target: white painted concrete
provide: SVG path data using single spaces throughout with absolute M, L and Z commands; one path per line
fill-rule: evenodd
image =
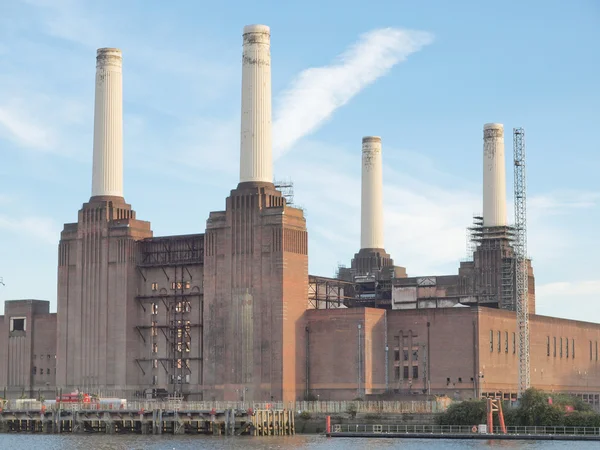
M 506 203 L 506 171 L 505 164 L 504 131 L 502 124 L 494 123 L 484 124 L 483 170 L 483 214 L 484 226 L 489 227 L 502 226 L 506 226 L 507 222 Z
M 382 150 L 380 137 L 368 136 L 370 137 L 363 137 L 362 144 L 362 187 L 361 210 L 361 249 L 384 249 L 383 230 L 383 207 L 382 184 Z
M 268 26 L 262 25 L 251 25 L 244 27 L 243 42 L 242 89 L 241 143 L 240 158 L 240 182 L 273 182 L 272 165 L 272 129 L 270 37 L 270 30 Z
M 92 196 L 114 196 L 123 197 L 123 126 L 122 73 L 122 57 L 120 49 L 108 48 L 102 48 L 97 50 L 94 124 L 93 166 L 92 185 Z

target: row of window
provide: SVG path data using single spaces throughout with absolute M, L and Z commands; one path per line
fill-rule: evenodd
M 40 360 L 44 359 L 44 355 L 42 354 L 39 355 Z M 49 354 L 46 355 L 47 359 L 51 359 L 51 355 Z M 35 353 L 33 356 L 34 361 L 37 357 L 37 356 Z M 54 359 L 56 359 L 56 355 L 53 355 Z
M 177 290 L 190 289 L 191 287 L 191 282 L 189 281 L 173 281 L 175 282 L 171 282 L 171 289 L 173 290 Z M 152 282 L 151 285 L 151 291 L 155 291 L 159 290 L 159 284 L 156 282 Z
M 412 379 L 418 379 L 419 375 L 419 368 L 417 365 L 413 365 L 415 366 L 412 366 Z M 410 367 L 408 366 L 404 366 L 403 369 L 403 374 L 402 374 L 404 379 L 408 379 L 409 377 L 410 371 Z M 400 372 L 401 366 L 397 366 L 393 369 L 395 369 L 395 376 L 394 374 L 395 381 L 399 381 L 400 379 Z
M 412 361 L 418 361 L 418 348 L 413 348 L 412 353 Z M 403 361 L 409 361 L 409 351 L 406 347 L 403 350 Z M 400 361 L 400 350 L 395 348 L 394 353 L 394 360 L 396 361 Z
M 563 356 L 563 337 L 558 338 L 554 336 L 552 339 L 553 345 L 553 357 L 557 357 L 557 353 L 560 358 L 564 357 Z M 572 359 L 575 358 L 575 340 L 571 338 L 571 345 L 569 347 L 569 338 L 564 338 L 564 355 L 567 359 L 570 355 Z M 551 337 L 547 335 L 547 341 L 546 345 L 547 349 L 547 356 L 551 356 Z M 557 350 L 557 343 L 559 343 L 558 348 L 558 353 Z M 571 356 L 569 350 L 569 349 L 571 347 L 571 352 Z
M 175 304 L 175 312 L 179 313 L 186 312 L 191 312 L 192 309 L 191 302 L 186 300 L 187 301 L 180 301 Z M 159 307 L 158 303 L 152 303 L 151 312 L 152 315 L 157 315 L 158 313 Z
M 502 349 L 502 332 L 500 331 L 494 332 L 494 330 L 490 330 L 490 352 L 494 352 L 497 347 L 497 352 L 500 353 Z M 509 332 L 505 330 L 504 335 L 504 352 L 509 354 Z M 516 333 L 512 331 L 512 353 L 516 355 Z M 494 335 L 498 336 L 497 337 L 496 342 L 496 346 L 495 348 Z
M 172 346 L 173 351 L 181 353 L 182 352 L 184 352 L 189 353 L 191 348 L 191 343 L 186 341 L 187 342 L 181 342 L 173 343 Z M 158 353 L 158 343 L 154 342 L 152 345 L 152 352 L 154 353 Z
M 37 368 L 35 365 L 32 370 L 32 374 L 35 375 L 37 375 Z M 41 368 L 39 370 L 39 375 L 44 375 L 44 370 L 45 369 Z M 46 370 L 46 375 L 50 375 L 51 374 L 51 370 L 52 369 L 48 368 Z M 56 368 L 54 368 L 54 373 L 56 373 Z
M 170 376 L 169 380 L 170 384 L 186 384 L 190 383 L 190 376 L 191 375 L 187 374 L 182 377 L 181 375 L 174 376 L 176 375 L 170 375 Z M 153 379 L 152 384 L 154 385 L 158 385 L 158 375 L 153 375 Z

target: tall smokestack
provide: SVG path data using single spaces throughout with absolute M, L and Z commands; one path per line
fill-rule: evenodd
M 506 174 L 505 165 L 504 134 L 503 125 L 496 123 L 489 123 L 484 125 L 484 138 L 483 167 L 484 171 L 483 178 L 483 223 L 485 227 L 506 226 L 507 222 L 506 211 Z
M 382 186 L 382 174 L 381 137 L 369 136 L 362 139 L 362 187 L 361 210 L 361 249 L 384 249 L 383 234 L 383 209 Z
M 110 48 L 102 48 L 97 51 L 94 123 L 93 164 L 92 187 L 92 196 L 123 196 L 123 142 L 122 89 L 122 57 L 120 49 Z
M 241 140 L 240 163 L 240 182 L 273 182 L 272 172 L 271 91 L 270 28 L 264 25 L 249 25 L 244 27 L 243 36 L 242 96 Z

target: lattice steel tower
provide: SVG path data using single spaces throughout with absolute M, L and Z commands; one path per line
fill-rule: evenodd
M 516 290 L 517 323 L 519 335 L 519 344 L 518 393 L 519 399 L 524 391 L 530 387 L 530 353 L 528 281 L 529 277 L 527 254 L 526 187 L 525 142 L 525 134 L 523 128 L 513 128 L 514 161 L 514 194 L 515 228 L 516 237 L 514 245 L 515 252 Z

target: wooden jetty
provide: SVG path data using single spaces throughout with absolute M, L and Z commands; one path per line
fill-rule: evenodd
M 71 408 L 67 409 L 57 408 L 46 410 L 1 410 L 0 415 L 0 432 L 55 433 L 96 433 L 117 434 L 121 433 L 140 434 L 203 434 L 231 436 L 236 435 L 282 436 L 295 434 L 294 413 L 290 410 L 238 410 L 234 409 L 214 410 L 203 410 L 168 408 L 140 409 L 103 409 Z

